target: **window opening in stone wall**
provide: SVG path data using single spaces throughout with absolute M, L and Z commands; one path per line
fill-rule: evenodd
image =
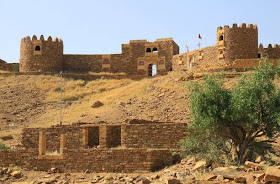
M 121 126 L 108 126 L 107 129 L 107 146 L 108 148 L 112 148 L 121 146 Z
M 258 53 L 258 58 L 261 58 L 261 53 Z
M 144 65 L 144 61 L 140 61 L 139 64 L 139 66 L 143 66 Z
M 221 35 L 220 34 L 219 41 L 223 41 L 223 35 Z
M 220 54 L 223 54 L 223 51 L 220 51 Z
M 89 127 L 88 130 L 88 146 L 89 148 L 96 147 L 99 145 L 99 127 Z
M 164 61 L 162 59 L 159 63 L 159 65 L 164 65 Z
M 103 62 L 103 64 L 110 64 L 110 61 L 107 59 L 106 58 Z
M 147 52 L 151 52 L 151 48 L 147 48 L 146 51 Z
M 148 76 L 153 76 L 157 74 L 157 68 L 155 64 L 149 64 L 148 69 Z
M 158 50 L 155 46 L 153 49 L 153 52 L 158 52 Z
M 35 48 L 35 51 L 40 51 L 41 49 L 41 48 L 38 44 Z

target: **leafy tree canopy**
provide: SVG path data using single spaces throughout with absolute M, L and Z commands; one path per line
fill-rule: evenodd
M 186 128 L 189 133 L 183 143 L 184 153 L 198 156 L 207 157 L 213 159 L 221 159 L 222 156 L 227 156 L 227 159 L 242 164 L 249 155 L 251 150 L 256 150 L 268 140 L 259 140 L 260 136 L 270 138 L 275 137 L 280 129 L 280 89 L 275 85 L 275 81 L 279 80 L 280 72 L 280 65 L 273 68 L 269 63 L 264 63 L 264 65 L 260 65 L 252 75 L 243 75 L 231 90 L 225 88 L 221 78 L 213 77 L 209 76 L 204 79 L 203 83 L 192 83 L 189 87 L 191 93 L 190 100 L 192 115 L 192 123 Z

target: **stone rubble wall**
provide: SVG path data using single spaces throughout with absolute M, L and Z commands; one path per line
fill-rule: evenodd
M 23 167 L 29 169 L 35 169 L 43 171 L 46 171 L 53 167 L 58 169 L 61 172 L 83 172 L 87 170 L 94 172 L 125 172 L 129 173 L 134 172 L 148 172 L 153 171 L 165 165 L 171 164 L 173 160 L 172 153 L 168 150 L 158 150 L 136 149 L 79 149 L 81 150 L 73 149 L 71 150 L 65 149 L 63 159 L 38 159 L 38 149 L 23 149 L 21 150 L 0 150 L 0 167 L 5 167 L 11 165 L 15 165 Z
M 180 123 L 149 123 L 149 126 L 144 123 L 142 124 L 130 124 L 122 126 L 123 137 L 122 144 L 123 145 L 128 148 L 144 148 L 167 149 L 180 149 L 180 145 L 179 141 L 185 138 L 185 128 L 188 124 Z

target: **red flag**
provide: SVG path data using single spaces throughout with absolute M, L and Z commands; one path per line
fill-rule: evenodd
M 202 39 L 201 35 L 199 33 L 198 35 L 199 39 Z

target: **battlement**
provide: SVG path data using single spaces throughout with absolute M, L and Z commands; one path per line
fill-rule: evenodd
M 41 41 L 42 42 L 46 42 L 59 43 L 63 43 L 62 39 L 58 39 L 56 36 L 53 40 L 51 36 L 50 36 L 45 40 L 43 35 L 40 36 L 40 38 L 39 40 L 35 34 L 34 36 L 33 34 L 32 39 L 29 37 L 31 36 L 29 36 L 22 38 L 21 43 L 28 43 Z
M 173 41 L 173 38 L 171 37 L 169 38 L 161 38 L 155 40 L 157 41 Z
M 129 44 L 130 42 L 130 44 L 133 43 L 144 43 L 149 42 L 145 39 L 141 40 L 130 40 Z
M 250 24 L 246 25 L 246 23 L 242 23 L 239 27 L 235 22 L 232 26 L 233 27 L 231 27 L 227 25 L 223 26 L 225 27 L 219 26 L 218 25 L 217 30 L 230 29 L 258 29 L 257 25 L 255 24 L 256 25 Z

